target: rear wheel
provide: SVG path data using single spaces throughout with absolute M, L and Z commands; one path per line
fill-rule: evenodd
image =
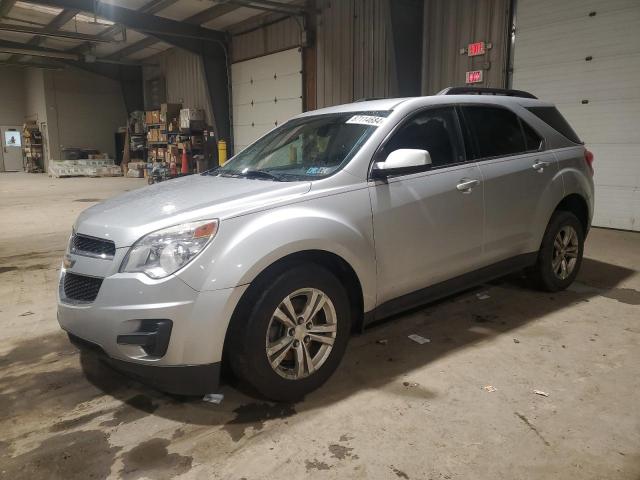
M 248 383 L 265 397 L 278 401 L 295 401 L 322 385 L 336 369 L 345 351 L 350 331 L 350 310 L 347 294 L 337 278 L 327 270 L 314 264 L 305 264 L 288 270 L 264 283 L 262 293 L 252 300 L 250 295 L 246 302 L 256 302 L 251 305 L 244 304 L 246 314 L 234 319 L 228 352 L 231 367 L 237 376 Z
M 578 273 L 582 260 L 584 244 L 584 233 L 581 223 L 573 213 L 566 211 L 558 211 L 553 214 L 547 227 L 538 256 L 537 262 L 533 270 L 533 278 L 537 286 L 543 290 L 553 292 L 566 289 L 575 279 Z

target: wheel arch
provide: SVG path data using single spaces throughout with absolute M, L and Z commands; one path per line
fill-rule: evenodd
M 355 324 L 362 317 L 364 310 L 364 296 L 362 284 L 359 277 L 352 265 L 342 257 L 332 252 L 324 250 L 303 250 L 285 256 L 272 263 L 258 275 L 254 281 L 262 281 L 263 276 L 266 280 L 273 275 L 279 274 L 295 265 L 307 263 L 313 263 L 328 270 L 338 278 L 347 292 L 352 308 L 352 320 Z
M 567 211 L 573 213 L 578 219 L 582 225 L 585 236 L 588 232 L 590 227 L 590 213 L 588 204 L 585 198 L 581 194 L 573 193 L 564 197 L 558 204 L 554 210 L 554 214 L 557 211 Z
M 270 282 L 273 278 L 296 266 L 308 263 L 312 263 L 328 270 L 337 277 L 346 290 L 350 303 L 351 308 L 352 330 L 357 331 L 361 330 L 364 316 L 364 295 L 361 281 L 352 265 L 343 258 L 335 253 L 324 250 L 309 249 L 288 254 L 274 261 L 260 272 L 253 280 L 238 302 L 230 321 L 225 338 L 223 351 L 229 347 L 229 339 L 233 334 L 233 330 L 242 325 L 242 319 L 248 315 L 251 307 L 261 292 Z M 223 352 L 223 361 L 226 356 Z

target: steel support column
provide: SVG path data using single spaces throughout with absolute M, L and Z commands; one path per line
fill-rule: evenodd
M 391 31 L 393 43 L 393 51 L 395 62 L 395 72 L 398 88 L 399 97 L 412 96 L 417 96 L 421 94 L 422 35 L 423 27 L 423 12 L 424 4 L 422 0 L 389 0 Z

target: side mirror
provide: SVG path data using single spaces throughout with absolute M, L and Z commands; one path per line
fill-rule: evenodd
M 422 172 L 429 169 L 432 162 L 429 152 L 425 150 L 415 149 L 399 149 L 390 153 L 384 162 L 377 162 L 373 165 L 372 174 L 372 178 L 385 178 L 389 176 L 396 175 L 409 174 Z

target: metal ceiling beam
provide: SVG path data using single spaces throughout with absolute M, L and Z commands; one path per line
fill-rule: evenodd
M 226 44 L 227 36 L 224 32 L 208 29 L 186 23 L 155 16 L 150 14 L 92 0 L 37 0 L 42 4 L 65 9 L 76 9 L 94 14 L 101 18 L 120 24 L 136 31 L 150 35 L 180 48 L 190 49 L 190 42 L 184 40 L 196 40 Z
M 83 63 L 114 63 L 132 65 L 141 65 L 137 62 L 121 62 L 92 57 L 77 53 L 38 46 L 5 40 L 0 40 L 0 52 L 11 53 L 17 55 L 24 55 L 72 61 Z M 16 60 L 9 58 L 10 62 Z
M 107 59 L 122 59 L 126 57 L 144 49 L 152 46 L 158 43 L 156 39 L 152 37 L 148 37 L 127 46 L 105 57 Z
M 227 14 L 241 7 L 225 3 L 221 3 L 213 6 L 205 10 L 185 19 L 185 21 L 191 24 L 198 25 L 202 25 L 210 21 Z
M 179 0 L 151 0 L 140 8 L 138 11 L 143 13 L 154 14 L 176 3 Z M 123 26 L 116 24 L 109 27 L 97 35 L 100 37 L 106 39 L 111 40 L 121 33 Z M 70 50 L 79 53 L 85 53 L 91 50 L 93 43 L 87 42 L 77 46 Z
M 138 11 L 143 13 L 154 14 L 159 12 L 175 4 L 179 0 L 152 0 L 141 7 Z
M 185 22 L 195 25 L 201 25 L 221 16 L 238 9 L 239 7 L 235 5 L 225 4 L 219 4 L 221 5 L 216 5 L 183 20 Z M 159 42 L 152 37 L 148 37 L 117 51 L 105 58 L 112 59 L 122 59 L 139 51 L 152 46 Z
M 297 6 L 269 0 L 223 0 L 227 3 L 231 3 L 245 7 L 271 12 L 284 13 L 292 15 L 298 15 L 302 16 L 306 13 L 304 8 Z
M 41 47 L 31 46 L 26 46 L 20 43 L 3 40 L 0 40 L 0 52 L 18 55 L 24 55 L 60 59 L 80 61 L 80 56 L 77 54 L 64 52 L 62 51 Z
M 15 4 L 17 0 L 0 0 L 0 19 L 4 17 L 8 14 Z
M 17 67 L 24 68 L 37 68 L 55 70 L 60 70 L 64 69 L 64 65 L 56 62 L 48 61 L 41 62 L 32 60 L 22 61 L 12 60 L 8 59 L 3 61 L 0 61 L 0 65 L 5 66 Z
M 72 19 L 79 13 L 79 10 L 63 10 L 48 23 L 43 29 L 49 32 L 54 32 L 58 30 Z M 41 35 L 36 35 L 27 42 L 27 45 L 36 46 L 40 46 L 46 39 L 46 37 Z M 18 60 L 22 57 L 19 55 L 12 55 L 8 60 Z
M 0 23 L 0 31 L 4 31 L 30 34 L 42 37 L 53 37 L 101 43 L 108 43 L 113 41 L 93 35 L 79 33 L 48 28 L 37 28 L 11 24 Z M 28 45 L 37 45 L 36 43 L 30 41 Z

